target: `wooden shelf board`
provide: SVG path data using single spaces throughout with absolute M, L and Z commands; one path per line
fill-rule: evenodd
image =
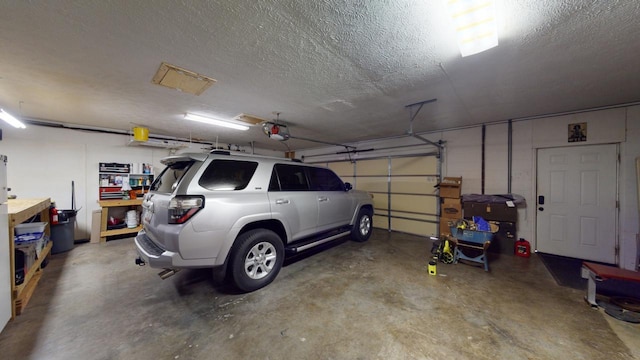
M 135 228 L 127 228 L 110 230 L 102 231 L 100 233 L 100 237 L 104 237 L 134 233 L 136 233 L 143 229 L 142 225 L 140 225 Z
M 50 198 L 36 198 L 34 199 L 9 199 L 8 201 L 9 225 L 12 227 L 21 223 L 29 219 L 36 214 L 50 207 Z
M 24 309 L 27 305 L 32 296 L 39 281 L 42 276 L 43 271 L 37 271 L 33 276 L 30 281 L 15 301 L 15 309 L 16 315 L 20 315 Z

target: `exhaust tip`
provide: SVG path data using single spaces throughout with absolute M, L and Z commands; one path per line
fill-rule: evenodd
M 145 266 L 146 264 L 146 262 L 142 259 L 139 257 L 135 259 L 135 264 L 139 266 Z
M 158 274 L 159 277 L 163 280 L 164 280 L 176 274 L 180 269 L 165 269 L 159 273 Z

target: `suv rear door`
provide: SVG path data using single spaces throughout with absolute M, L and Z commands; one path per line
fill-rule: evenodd
M 295 241 L 307 236 L 316 233 L 318 214 L 318 202 L 316 194 L 310 190 L 309 182 L 305 170 L 305 166 L 290 164 L 275 164 L 273 170 L 268 193 L 271 208 L 272 216 L 282 222 L 288 231 L 290 240 Z

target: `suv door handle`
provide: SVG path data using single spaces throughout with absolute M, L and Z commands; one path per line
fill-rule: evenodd
M 320 202 L 324 202 L 328 201 L 328 198 L 326 197 L 319 197 L 318 200 Z
M 285 199 L 278 199 L 274 202 L 277 204 L 289 204 L 289 200 Z

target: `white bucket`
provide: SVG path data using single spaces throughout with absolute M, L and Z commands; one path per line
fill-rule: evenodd
M 138 225 L 137 213 L 136 210 L 131 210 L 126 213 L 126 223 L 128 228 L 136 228 Z

